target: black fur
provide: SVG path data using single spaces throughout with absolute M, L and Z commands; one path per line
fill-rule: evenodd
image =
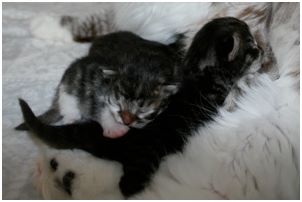
M 109 139 L 99 135 L 102 130 L 101 126 L 96 122 L 77 123 L 63 126 L 51 126 L 43 124 L 36 119 L 28 106 L 25 102 L 20 101 L 25 121 L 32 130 L 34 134 L 48 144 L 59 149 L 70 149 L 77 148 L 82 149 L 98 157 L 114 160 L 122 163 L 124 174 L 120 181 L 120 189 L 124 196 L 128 197 L 143 190 L 151 179 L 152 175 L 158 168 L 163 158 L 172 153 L 181 152 L 192 131 L 212 120 L 217 113 L 218 109 L 223 103 L 232 86 L 244 73 L 249 67 L 252 61 L 257 58 L 259 52 L 253 42 L 252 37 L 246 24 L 234 18 L 221 18 L 212 21 L 206 25 L 197 33 L 185 58 L 187 71 L 180 90 L 173 98 L 167 109 L 162 113 L 152 122 L 142 129 L 132 129 L 124 136 L 118 139 Z M 234 58 L 231 61 L 229 55 L 234 48 L 233 34 L 238 35 L 240 39 L 239 48 Z

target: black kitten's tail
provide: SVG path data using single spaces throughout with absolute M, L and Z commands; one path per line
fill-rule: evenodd
M 96 142 L 102 137 L 103 132 L 102 128 L 98 122 L 92 121 L 88 121 L 80 123 L 76 123 L 65 125 L 58 126 L 54 126 L 48 125 L 42 122 L 36 117 L 27 103 L 23 100 L 19 98 L 19 102 L 22 112 L 26 126 L 33 132 L 33 135 L 37 137 L 45 143 L 50 146 L 59 149 L 73 149 L 75 148 L 87 150 Z

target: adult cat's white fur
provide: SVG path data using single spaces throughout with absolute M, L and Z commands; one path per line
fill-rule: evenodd
M 161 169 L 154 178 L 154 183 L 143 193 L 138 195 L 137 198 L 186 199 L 297 199 L 299 195 L 299 141 L 299 111 L 297 107 L 299 103 L 299 96 L 294 89 L 290 90 L 288 88 L 293 85 L 292 81 L 284 79 L 274 83 L 264 75 L 257 79 L 258 87 L 250 88 L 248 94 L 238 103 L 239 109 L 232 113 L 221 110 L 221 116 L 217 118 L 216 122 L 200 129 L 190 141 L 184 152 L 170 157 L 161 165 Z
M 190 3 L 111 3 L 105 6 L 101 3 L 98 13 L 87 13 L 87 16 L 76 16 L 76 19 L 80 24 L 86 21 L 88 16 L 94 14 L 111 25 L 109 26 L 104 26 L 103 34 L 118 30 L 130 31 L 135 33 L 146 39 L 157 41 L 167 44 L 171 43 L 174 39 L 175 33 L 185 33 L 187 37 L 187 47 L 190 43 L 192 38 L 201 27 L 211 19 L 216 17 L 231 16 L 238 17 L 245 21 L 254 31 L 265 26 L 265 23 L 259 23 L 259 16 L 266 15 L 263 11 L 268 8 L 268 3 L 214 3 L 192 2 Z M 31 24 L 31 32 L 35 37 L 56 42 L 72 42 L 72 36 L 68 31 L 68 27 L 61 27 L 60 17 L 52 15 L 47 15 L 43 14 L 33 18 Z
M 70 197 L 67 193 L 62 191 L 56 180 L 62 179 L 66 171 L 74 171 L 74 168 L 70 169 L 70 161 L 73 167 L 74 165 L 77 171 L 76 176 L 79 180 L 78 183 L 73 183 L 73 186 L 77 191 L 73 193 L 75 199 L 95 199 L 99 198 L 106 199 L 122 199 L 122 195 L 117 191 L 116 187 L 122 174 L 122 169 L 120 163 L 100 159 L 96 160 L 94 157 L 87 153 L 79 150 L 69 150 L 65 151 L 52 149 L 50 148 L 44 147 L 46 152 L 41 155 L 37 162 L 37 169 L 35 173 L 35 184 L 37 188 L 42 194 L 45 199 L 70 199 Z M 59 163 L 57 171 L 55 173 L 50 169 L 48 160 L 54 157 Z M 85 172 L 89 170 L 89 175 Z M 72 161 L 72 159 L 77 159 L 76 161 Z
M 248 89 L 247 94 L 237 102 L 239 108 L 234 112 L 220 111 L 220 115 L 215 122 L 199 129 L 190 140 L 183 153 L 170 156 L 163 162 L 152 183 L 145 191 L 134 198 L 143 199 L 278 199 L 298 199 L 299 193 L 299 95 L 294 87 L 297 83 L 292 77 L 288 76 L 273 82 L 264 74 L 257 79 L 256 86 Z M 100 198 L 107 197 L 101 190 L 112 188 L 115 193 L 112 198 L 120 197 L 117 178 L 121 175 L 121 169 L 117 172 L 112 186 L 112 179 L 105 178 L 107 172 L 111 172 L 112 168 L 105 170 L 108 166 L 108 162 L 92 157 L 82 156 L 80 151 L 62 151 L 54 156 L 59 163 L 60 172 L 50 172 L 44 173 L 48 179 L 42 182 L 44 189 L 48 190 L 55 190 L 61 194 L 66 195 L 63 190 L 55 189 L 52 182 L 55 178 L 62 177 L 66 171 L 71 170 L 76 173 L 76 177 L 73 181 L 72 199 L 85 199 L 91 197 L 91 192 L 97 193 L 95 197 Z M 67 153 L 72 153 L 73 157 L 64 157 Z M 58 197 L 54 192 L 47 197 Z M 87 162 L 78 166 L 79 162 Z M 49 161 L 44 164 L 49 167 Z M 95 177 L 93 181 L 88 179 Z
M 297 3 L 292 6 L 281 5 L 280 10 L 276 3 L 274 16 L 284 16 L 284 9 L 288 16 L 284 19 L 274 18 L 270 38 L 277 60 L 280 78 L 273 82 L 267 74 L 255 76 L 251 85 L 242 86 L 245 95 L 236 99 L 237 108 L 232 112 L 221 109 L 219 115 L 214 122 L 204 127 L 199 128 L 186 146 L 184 152 L 167 157 L 154 177 L 150 186 L 143 192 L 133 198 L 138 199 L 299 199 L 299 191 L 299 105 L 299 31 L 296 24 L 299 20 L 299 7 Z M 65 198 L 82 199 L 121 198 L 118 186 L 118 182 L 121 175 L 120 165 L 93 157 L 81 151 L 55 151 L 49 152 L 43 162 L 44 168 L 39 179 L 40 187 L 43 187 L 46 198 Z M 137 12 L 133 9 L 132 18 L 125 18 L 125 25 L 134 28 L 137 24 L 138 33 L 159 40 L 168 40 L 174 30 L 170 27 L 175 25 L 175 29 L 188 20 L 197 19 L 203 15 L 208 17 L 208 4 L 205 4 L 205 11 L 197 10 L 195 5 L 185 4 L 192 9 L 184 11 L 189 14 L 185 19 L 181 19 L 185 14 L 180 11 L 181 7 L 175 6 L 174 13 L 160 8 Z M 71 169 L 76 175 L 73 181 L 72 197 L 53 185 L 53 179 L 62 179 L 62 174 Z M 49 172 L 49 159 L 54 157 L 58 160 L 59 165 L 57 172 Z M 164 11 L 171 16 L 171 21 L 162 18 Z M 170 31 L 159 28 L 168 21 Z M 151 10 L 155 21 L 148 21 Z M 146 22 L 141 25 L 137 22 Z M 141 10 L 140 5 L 136 9 Z M 144 34 L 144 24 L 146 29 Z
M 97 15 L 106 20 L 108 16 L 114 18 L 112 29 L 131 31 L 147 39 L 169 44 L 173 40 L 172 36 L 176 33 L 185 31 L 189 25 L 196 23 L 201 19 L 205 19 L 208 15 L 208 10 L 212 3 L 172 3 L 173 7 L 170 3 L 112 3 L 107 7 L 103 7 L 100 4 L 100 9 Z M 60 24 L 60 19 L 58 16 L 50 15 L 41 15 L 34 18 L 31 23 L 31 31 L 34 36 L 46 40 L 57 42 L 59 41 L 64 42 L 72 42 L 72 36 L 65 26 L 64 29 Z M 85 16 L 81 16 L 80 21 L 85 21 Z M 113 30 L 106 30 L 105 33 Z

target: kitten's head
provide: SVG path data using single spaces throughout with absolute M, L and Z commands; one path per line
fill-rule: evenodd
M 165 45 L 155 42 L 142 39 L 132 34 L 126 33 L 127 39 L 127 43 L 121 44 L 119 48 L 123 50 L 115 59 L 114 64 L 105 66 L 103 70 L 104 79 L 107 80 L 109 89 L 105 101 L 116 121 L 130 127 L 139 128 L 143 127 L 161 113 L 166 106 L 171 96 L 175 94 L 178 90 L 181 79 L 180 63 L 181 61 L 179 50 L 175 50 L 176 44 Z
M 167 105 L 170 97 L 178 91 L 179 85 L 178 83 L 169 82 L 164 78 L 155 78 L 155 77 L 150 80 L 145 79 L 139 80 L 135 80 L 138 82 L 133 82 L 133 80 L 123 79 L 121 78 L 117 80 L 113 87 L 114 88 L 113 93 L 107 96 L 106 102 L 116 121 L 130 127 L 140 128 L 144 126 L 151 121 L 158 115 L 160 114 Z
M 224 18 L 218 18 L 213 20 L 208 23 L 197 33 L 187 54 L 186 61 L 186 66 L 189 67 L 186 71 L 191 72 L 200 72 L 207 66 L 218 66 L 216 65 L 227 67 L 242 67 L 241 71 L 246 71 L 245 67 L 249 66 L 249 71 L 254 71 L 259 70 L 253 68 L 260 68 L 260 66 L 251 65 L 255 60 L 260 58 L 262 51 L 260 47 L 257 44 L 249 29 L 248 25 L 242 21 L 232 17 L 226 17 Z

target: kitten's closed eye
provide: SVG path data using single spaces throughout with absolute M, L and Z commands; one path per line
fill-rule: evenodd
M 161 90 L 157 89 L 153 91 L 153 95 L 155 96 L 159 96 L 160 95 L 160 91 Z
M 151 113 L 144 117 L 144 119 L 151 120 L 155 118 L 157 114 L 157 112 L 155 111 Z
M 171 94 L 169 95 L 174 94 L 178 91 L 178 88 L 179 90 L 178 85 L 174 84 L 169 84 L 171 85 L 166 85 L 162 88 L 164 93 L 165 94 L 169 94 L 167 95 Z
M 104 76 L 105 76 L 109 77 L 117 74 L 117 72 L 109 69 L 103 69 L 102 71 Z

